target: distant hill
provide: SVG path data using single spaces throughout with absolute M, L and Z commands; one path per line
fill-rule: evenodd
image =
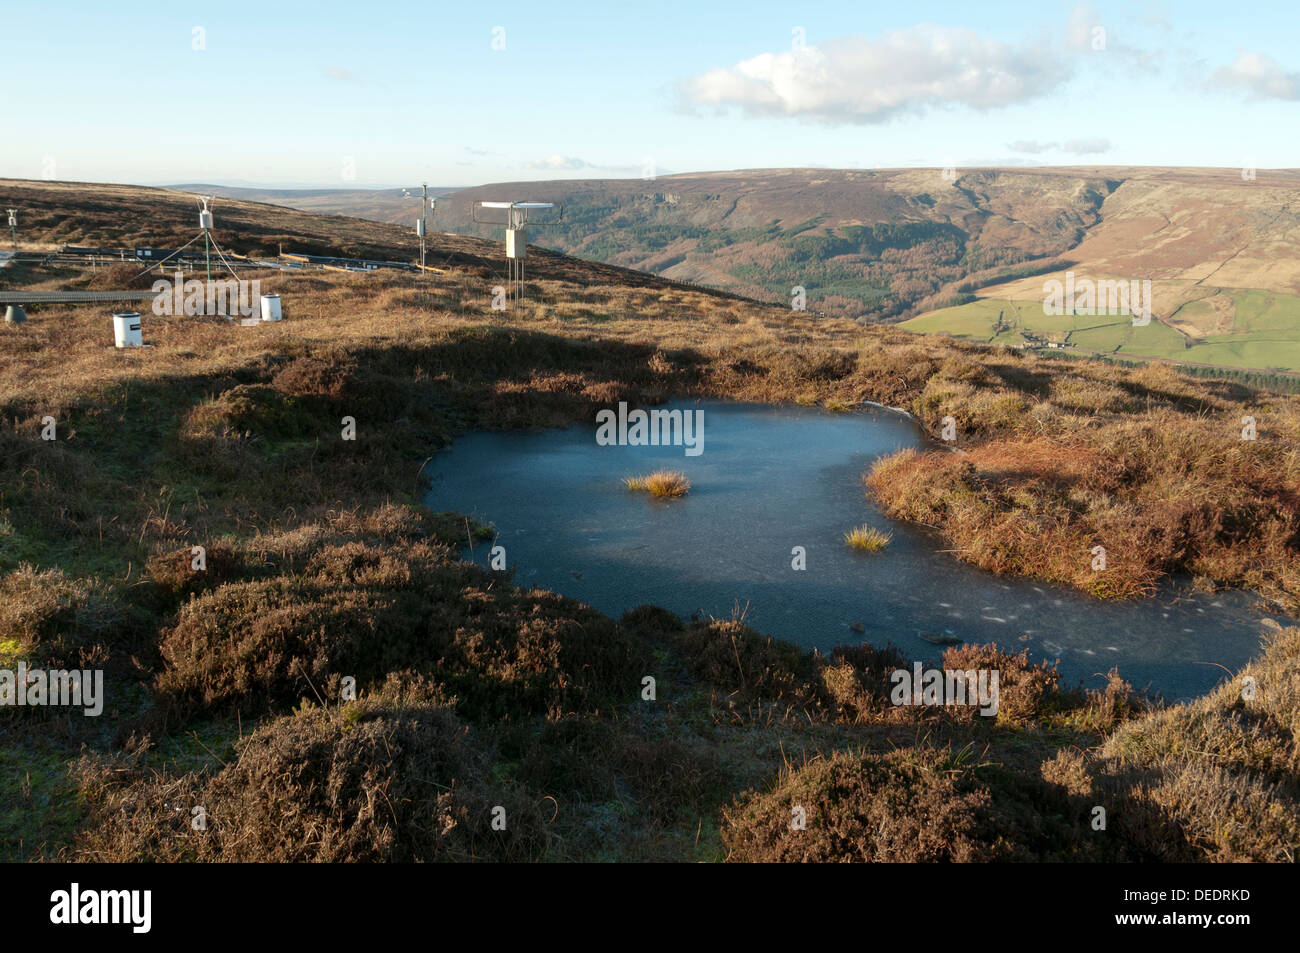
M 565 203 L 565 227 L 540 232 L 537 240 L 574 254 L 719 287 L 770 300 L 789 302 L 796 287 L 805 288 L 809 309 L 877 320 L 910 314 L 952 282 L 994 266 L 1057 255 L 1075 245 L 1098 219 L 1098 210 L 1116 183 L 1101 174 L 970 172 L 951 180 L 937 170 L 815 170 L 801 169 L 668 176 L 653 180 L 613 180 L 494 185 L 459 191 L 439 211 L 441 224 L 464 228 L 472 201 L 517 196 Z
M 795 285 L 806 289 L 810 309 L 876 319 L 914 313 L 917 304 L 940 292 L 944 285 L 993 266 L 1055 255 L 1075 245 L 1098 219 L 1099 207 L 1116 184 L 1104 174 L 1075 170 L 967 172 L 954 181 L 935 170 L 760 170 L 666 176 L 651 180 L 583 180 L 505 183 L 458 190 L 438 204 L 434 228 L 500 238 L 502 230 L 473 225 L 471 213 L 474 201 L 507 199 L 563 202 L 563 226 L 535 230 L 529 240 L 575 255 L 771 300 L 789 301 Z M 393 221 L 389 194 L 355 194 L 276 199 L 376 220 Z
M 414 228 L 414 222 L 419 214 L 419 188 L 397 189 L 269 189 L 197 184 L 185 184 L 168 187 L 174 190 L 280 205 L 310 212 L 345 215 Z M 454 187 L 430 187 L 430 196 L 440 196 L 456 191 Z

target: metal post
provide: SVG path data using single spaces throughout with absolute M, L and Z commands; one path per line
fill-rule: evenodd
M 203 232 L 205 241 L 205 255 L 207 275 L 207 281 L 211 283 L 211 251 L 210 230 L 213 223 L 212 215 L 208 203 L 215 197 L 198 197 L 202 204 L 202 209 L 200 213 L 200 226 Z
M 522 268 L 522 259 L 516 258 L 514 262 L 513 285 L 515 310 L 517 310 L 521 302 L 522 292 L 521 282 Z M 522 237 L 520 233 L 525 215 L 519 210 L 512 208 L 509 210 L 511 225 L 516 232 L 517 240 Z
M 427 181 L 423 185 L 422 210 L 422 219 L 424 226 L 421 231 L 421 274 L 423 278 L 425 273 L 426 255 L 426 241 L 425 234 L 427 231 L 427 218 L 428 194 Z

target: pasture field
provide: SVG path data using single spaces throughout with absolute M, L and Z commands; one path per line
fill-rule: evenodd
M 905 330 L 925 334 L 943 333 L 968 340 L 1000 344 L 1056 342 L 1088 351 L 1114 354 L 1132 358 L 1151 358 L 1240 369 L 1300 371 L 1300 296 L 1256 289 L 1221 289 L 1214 295 L 1188 300 L 1165 317 L 1157 313 L 1149 325 L 1135 326 L 1124 316 L 1096 315 L 1052 315 L 1043 313 L 1041 300 L 983 297 L 967 304 L 933 311 L 899 324 Z

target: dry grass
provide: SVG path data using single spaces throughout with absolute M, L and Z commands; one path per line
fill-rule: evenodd
M 666 499 L 681 498 L 691 490 L 691 482 L 681 471 L 659 470 L 642 476 L 631 476 L 624 478 L 623 482 L 628 490 L 646 492 L 657 498 Z
M 1062 753 L 1043 769 L 1045 776 L 1073 792 L 1105 806 L 1116 822 L 1118 836 L 1148 858 L 1168 860 L 1294 862 L 1300 854 L 1300 817 L 1297 813 L 1300 723 L 1300 628 L 1277 631 L 1269 640 L 1264 654 L 1203 698 L 1121 723 L 1098 749 Z
M 1197 575 L 1221 585 L 1253 588 L 1293 611 L 1300 606 L 1300 555 L 1295 544 L 1300 525 L 1295 487 L 1300 486 L 1300 459 L 1285 445 L 1296 438 L 1296 410 L 1291 400 L 1271 399 L 1254 414 L 1268 417 L 1273 433 L 1254 441 L 1241 440 L 1237 420 L 1245 413 L 1205 394 L 1185 410 L 1164 403 L 1138 414 L 1082 419 L 1043 402 L 1032 414 L 1043 426 L 974 443 L 964 455 L 908 450 L 876 462 L 866 482 L 889 516 L 917 521 L 943 529 L 962 558 L 994 573 L 1034 576 L 1075 587 L 1104 598 L 1126 598 L 1149 593 L 1162 578 L 1178 573 Z M 1107 551 L 1104 572 L 1093 568 L 1094 547 Z
M 846 544 L 856 550 L 867 552 L 876 552 L 885 549 L 892 539 L 892 534 L 864 524 L 843 534 Z

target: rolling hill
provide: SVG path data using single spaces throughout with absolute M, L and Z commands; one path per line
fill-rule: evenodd
M 167 189 L 127 185 L 0 179 L 0 203 L 20 210 L 19 246 L 26 251 L 55 251 L 66 245 L 101 247 L 178 247 L 197 235 L 199 204 L 194 194 Z M 216 200 L 214 238 L 225 250 L 256 257 L 277 255 L 280 251 L 416 262 L 420 245 L 413 229 L 369 220 L 228 197 Z M 572 258 L 540 248 L 531 251 L 529 277 L 611 284 L 630 287 L 660 287 L 668 283 L 651 274 Z M 435 233 L 428 237 L 429 265 L 460 269 L 479 277 L 505 280 L 506 270 L 502 245 L 477 237 Z M 9 268 L 3 281 L 15 282 L 22 269 Z

